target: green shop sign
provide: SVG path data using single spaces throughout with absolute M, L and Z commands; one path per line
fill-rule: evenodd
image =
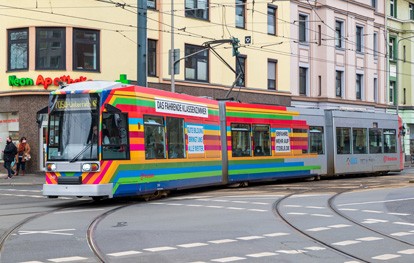
M 51 77 L 43 77 L 43 75 L 38 75 L 35 82 L 32 78 L 18 78 L 14 75 L 9 75 L 8 80 L 9 86 L 16 87 L 33 86 L 37 86 L 42 85 L 47 90 L 50 85 L 59 86 L 59 82 L 64 82 L 68 84 L 79 82 L 82 82 L 88 80 L 88 78 L 83 76 L 80 76 L 80 77 L 76 79 L 72 79 L 69 75 L 65 75 L 58 77 L 53 78 Z

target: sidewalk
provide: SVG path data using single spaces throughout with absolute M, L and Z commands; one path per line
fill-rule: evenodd
M 45 182 L 45 175 L 43 174 L 27 174 L 23 176 L 19 175 L 20 176 L 14 176 L 10 179 L 7 179 L 7 174 L 2 173 L 1 175 L 0 173 L 0 185 L 43 185 Z

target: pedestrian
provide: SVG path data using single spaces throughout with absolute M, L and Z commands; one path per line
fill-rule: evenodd
M 6 145 L 3 151 L 4 169 L 5 167 L 8 173 L 8 177 L 5 179 L 10 179 L 13 175 L 14 173 L 11 168 L 11 164 L 15 158 L 15 157 L 17 153 L 17 148 L 12 141 L 11 137 L 9 135 L 6 140 Z
M 19 175 L 20 167 L 22 172 L 21 175 L 24 176 L 25 174 L 25 170 L 26 162 L 30 160 L 31 159 L 30 152 L 30 146 L 27 142 L 27 141 L 26 137 L 22 137 L 18 146 L 17 149 L 16 160 L 17 158 L 16 165 L 16 176 Z

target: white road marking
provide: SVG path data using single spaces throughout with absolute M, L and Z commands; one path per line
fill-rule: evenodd
M 279 232 L 280 233 L 275 233 L 265 234 L 262 236 L 271 237 L 276 237 L 289 235 L 291 234 L 287 233 Z
M 144 249 L 142 250 L 153 252 L 158 252 L 163 251 L 174 250 L 177 248 L 171 247 L 165 246 L 167 247 L 160 247 L 150 248 Z
M 108 256 L 119 257 L 125 256 L 134 255 L 142 253 L 142 252 L 131 250 L 132 251 L 127 251 L 112 253 L 107 254 Z
M 223 208 L 223 206 L 206 206 L 204 207 L 211 208 Z
M 230 239 L 221 239 L 223 240 L 218 240 L 208 241 L 209 243 L 218 244 L 228 243 L 232 242 L 236 242 L 238 240 Z
M 414 254 L 414 249 L 409 249 L 405 250 L 399 251 L 397 253 L 408 255 Z
M 248 204 L 250 202 L 246 201 L 239 201 L 235 200 L 237 201 L 230 201 L 234 203 L 244 204 Z
M 76 256 L 72 257 L 66 257 L 60 258 L 48 259 L 48 261 L 57 262 L 67 262 L 83 260 L 87 260 L 87 258 Z
M 296 208 L 300 208 L 304 206 L 301 205 L 284 205 L 284 207 L 289 207 Z
M 351 225 L 341 224 L 336 224 L 338 225 L 333 225 L 327 226 L 330 228 L 340 228 L 351 227 Z
M 406 232 L 398 232 L 390 234 L 392 236 L 396 236 L 400 237 L 402 236 L 413 235 L 414 233 Z
M 74 235 L 71 233 L 62 233 L 60 232 L 69 231 L 73 231 L 77 229 L 58 229 L 56 230 L 51 230 L 33 231 L 27 231 L 19 230 L 18 233 L 20 235 L 38 234 L 46 234 L 63 235 Z
M 245 256 L 256 258 L 265 257 L 278 255 L 277 253 L 269 252 L 261 252 L 263 253 L 249 254 Z
M 308 247 L 304 248 L 304 249 L 312 251 L 316 251 L 325 250 L 327 249 L 323 247 Z
M 319 214 L 311 214 L 311 216 L 320 217 L 333 217 L 333 215 Z
M 242 260 L 247 259 L 243 257 L 225 257 L 227 258 L 224 258 L 214 259 L 210 261 L 217 262 L 230 262 Z
M 393 224 L 402 225 L 414 226 L 414 223 L 402 222 L 393 222 Z
M 313 232 L 317 232 L 331 229 L 327 227 L 319 227 L 315 228 L 308 229 L 305 231 Z
M 307 213 L 295 212 L 291 212 L 286 214 L 295 215 L 307 215 Z
M 344 211 L 359 211 L 359 209 L 347 208 L 341 208 L 337 210 Z
M 189 205 L 186 206 L 190 207 L 202 207 L 203 205 L 189 204 Z
M 178 247 L 189 248 L 197 247 L 206 246 L 210 244 L 204 243 L 188 243 L 190 244 L 186 244 L 178 245 Z
M 248 211 L 261 212 L 268 212 L 268 210 L 258 209 L 248 209 Z
M 177 203 L 168 203 L 165 205 L 174 206 L 183 206 L 183 204 Z
M 149 202 L 149 204 L 158 205 L 164 205 L 167 203 L 163 202 Z
M 374 219 L 364 219 L 366 220 L 361 222 L 364 224 L 370 224 L 381 223 L 385 223 L 389 222 L 388 220 Z
M 301 195 L 296 195 L 289 197 L 293 199 L 294 198 L 302 198 L 311 197 L 315 197 L 328 196 L 328 194 L 305 194 Z
M 401 257 L 400 255 L 390 254 L 382 254 L 384 255 L 380 255 L 378 256 L 372 257 L 372 259 L 381 260 L 388 260 L 396 258 Z
M 355 240 L 362 241 L 372 241 L 381 240 L 384 238 L 376 237 L 362 237 L 364 238 L 359 238 Z
M 226 207 L 226 209 L 235 210 L 244 210 L 247 208 L 233 207 Z
M 265 238 L 262 236 L 248 236 L 244 237 L 241 237 L 235 238 L 241 240 L 246 240 L 244 241 L 248 240 L 252 240 Z
M 301 254 L 307 252 L 303 250 L 277 250 L 276 252 L 282 253 L 285 254 L 293 254 L 291 255 L 297 254 Z
M 58 214 L 75 213 L 92 212 L 97 211 L 101 211 L 106 209 L 84 209 L 74 210 L 70 210 L 55 212 L 52 214 Z
M 325 209 L 325 207 L 313 206 L 305 206 L 305 208 L 316 209 Z
M 251 204 L 262 205 L 269 205 L 269 203 L 259 202 L 251 202 Z
M 404 216 L 408 216 L 412 214 L 404 213 L 387 213 L 390 215 Z
M 361 243 L 361 241 L 351 240 L 345 240 L 347 241 L 335 242 L 337 243 L 332 243 L 332 245 L 341 246 L 353 245 L 354 244 Z
M 382 211 L 372 210 L 361 210 L 362 212 L 371 213 L 382 214 L 383 212 Z
M 376 204 L 383 203 L 396 202 L 412 200 L 414 200 L 414 198 L 408 198 L 404 199 L 396 199 L 381 201 L 372 201 L 366 202 L 354 203 L 350 203 L 337 205 L 338 207 L 343 206 L 361 205 L 370 204 Z
M 347 262 L 343 262 L 346 263 L 361 263 L 358 261 L 345 261 Z
M 24 262 L 19 262 L 22 263 L 43 263 L 40 261 L 26 261 Z
M 228 200 L 216 199 L 212 201 L 219 202 L 231 202 Z

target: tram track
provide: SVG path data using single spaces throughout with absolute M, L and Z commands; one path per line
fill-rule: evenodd
M 314 237 L 310 235 L 298 227 L 297 227 L 286 218 L 281 211 L 280 208 L 281 203 L 285 200 L 295 195 L 308 193 L 309 192 L 313 190 L 314 189 L 308 189 L 310 190 L 301 191 L 297 191 L 283 197 L 277 200 L 273 205 L 272 210 L 274 214 L 280 218 L 283 222 L 296 231 L 302 235 L 317 243 L 338 253 L 347 257 L 364 262 L 369 263 L 369 261 L 351 254 L 343 250 L 339 249 L 324 241 Z

